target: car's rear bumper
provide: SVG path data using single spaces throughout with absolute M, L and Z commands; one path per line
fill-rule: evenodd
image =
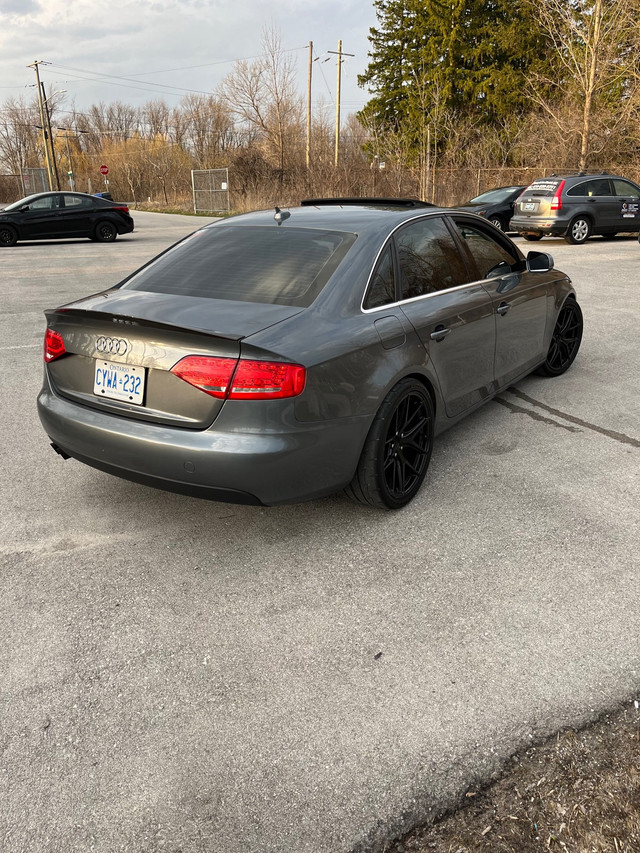
M 225 417 L 223 410 L 212 426 L 205 430 L 194 430 L 147 423 L 117 416 L 72 402 L 58 395 L 46 379 L 38 400 L 38 411 L 43 427 L 56 448 L 88 465 L 124 478 L 167 490 L 222 501 L 271 505 L 311 499 L 337 491 L 352 480 L 371 419 L 361 417 L 283 427 L 282 431 L 239 430 L 233 423 L 233 415 Z
M 569 221 L 539 217 L 513 217 L 510 221 L 509 226 L 509 230 L 523 234 L 527 233 L 554 236 L 563 236 L 567 231 L 569 225 Z

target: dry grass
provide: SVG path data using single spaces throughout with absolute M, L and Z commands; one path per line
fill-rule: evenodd
M 388 849 L 388 853 L 539 853 L 550 850 L 560 853 L 640 853 L 640 712 L 637 700 L 618 712 L 607 715 L 582 731 L 566 730 L 547 742 L 513 758 L 501 779 L 484 790 L 467 792 L 465 806 L 431 826 L 418 829 Z

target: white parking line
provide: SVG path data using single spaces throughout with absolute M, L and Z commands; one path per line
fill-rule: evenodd
M 37 348 L 43 345 L 40 343 L 35 343 L 33 344 L 26 345 L 4 346 L 0 346 L 0 351 L 16 350 L 18 349 Z

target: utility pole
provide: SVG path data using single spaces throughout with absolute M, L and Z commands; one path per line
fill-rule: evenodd
M 39 108 L 41 123 L 44 147 L 49 190 L 53 191 L 53 185 L 52 172 L 49 154 L 49 150 L 47 140 L 47 134 L 45 124 L 43 104 L 41 85 L 38 67 L 41 61 L 36 61 L 32 64 L 27 66 L 35 69 L 37 81 L 37 88 Z
M 67 155 L 68 165 L 68 169 L 67 173 L 69 181 L 71 191 L 74 192 L 75 190 L 75 179 L 73 171 L 73 167 L 70 148 L 69 143 L 69 128 L 56 128 L 59 130 L 65 130 L 65 136 Z
M 59 176 L 55 152 L 54 140 L 52 132 L 49 109 L 46 96 L 46 91 L 43 81 L 41 84 L 43 99 L 43 104 L 47 125 L 48 134 L 50 142 L 53 167 L 58 191 L 61 189 Z
M 307 125 L 306 148 L 306 166 L 308 170 L 310 167 L 311 129 L 311 98 L 312 82 L 313 42 L 309 41 L 309 48 L 308 75 L 307 106 Z
M 335 141 L 334 164 L 337 168 L 339 156 L 340 119 L 341 87 L 341 72 L 342 56 L 349 56 L 353 58 L 354 54 L 343 53 L 342 48 L 342 40 L 338 40 L 338 52 L 330 51 L 327 52 L 331 54 L 337 54 L 337 83 L 336 106 L 336 118 Z

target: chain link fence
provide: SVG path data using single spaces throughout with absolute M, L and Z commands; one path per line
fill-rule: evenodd
M 49 192 L 49 187 L 45 168 L 22 168 L 22 179 L 25 195 L 29 195 L 42 192 Z
M 194 208 L 194 212 L 226 212 L 230 211 L 229 198 L 228 169 L 195 170 L 191 170 Z

